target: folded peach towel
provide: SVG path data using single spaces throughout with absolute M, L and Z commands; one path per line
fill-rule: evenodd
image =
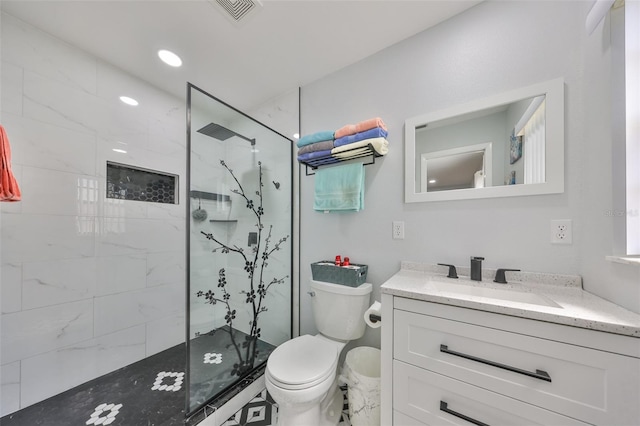
M 3 126 L 0 125 L 0 201 L 21 201 L 21 193 L 11 170 L 11 154 L 8 137 Z
M 335 132 L 334 139 L 337 139 L 341 137 L 358 133 L 378 127 L 383 129 L 383 130 L 387 131 L 386 126 L 381 118 L 376 117 L 366 120 L 362 121 L 356 124 L 352 124 L 346 125 L 342 127 Z

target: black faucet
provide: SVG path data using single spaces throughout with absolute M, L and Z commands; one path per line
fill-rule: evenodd
M 482 261 L 485 259 L 482 257 L 473 257 L 472 255 L 471 259 L 470 278 L 472 280 L 478 281 L 482 281 Z
M 496 271 L 494 282 L 498 283 L 507 284 L 505 273 L 507 271 L 521 271 L 518 269 L 509 269 L 501 268 Z
M 449 269 L 447 277 L 449 278 L 453 278 L 457 279 L 458 277 L 455 265 L 438 263 L 438 265 L 442 266 L 446 266 L 450 268 Z

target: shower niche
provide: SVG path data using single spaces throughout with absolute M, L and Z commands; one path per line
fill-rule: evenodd
M 269 354 L 280 344 L 292 337 L 292 186 L 293 176 L 292 141 L 193 85 L 188 84 L 187 101 L 187 185 L 189 197 L 187 219 L 187 389 L 186 412 L 191 415 L 205 407 L 218 408 L 263 372 Z
M 178 203 L 178 175 L 165 173 L 107 161 L 106 166 L 107 173 L 106 178 L 107 187 L 106 198 L 126 200 L 174 204 Z

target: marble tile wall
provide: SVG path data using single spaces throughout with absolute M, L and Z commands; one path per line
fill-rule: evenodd
M 0 204 L 1 330 L 0 355 L 2 387 L 0 417 L 184 341 L 185 207 L 185 103 L 70 45 L 3 13 L 1 17 L 1 122 L 8 134 L 13 152 L 12 167 L 23 192 L 23 202 Z M 179 175 L 179 205 L 157 204 L 105 198 L 106 160 Z M 139 100 L 139 107 L 129 107 L 118 100 L 124 94 Z M 113 148 L 127 150 L 126 154 L 114 152 Z

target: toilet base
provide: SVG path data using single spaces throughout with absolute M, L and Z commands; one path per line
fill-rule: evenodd
M 332 385 L 325 398 L 321 401 L 303 410 L 298 407 L 289 406 L 282 404 L 278 404 L 277 426 L 336 426 L 341 418 L 343 403 L 343 395 L 337 384 L 337 379 Z

